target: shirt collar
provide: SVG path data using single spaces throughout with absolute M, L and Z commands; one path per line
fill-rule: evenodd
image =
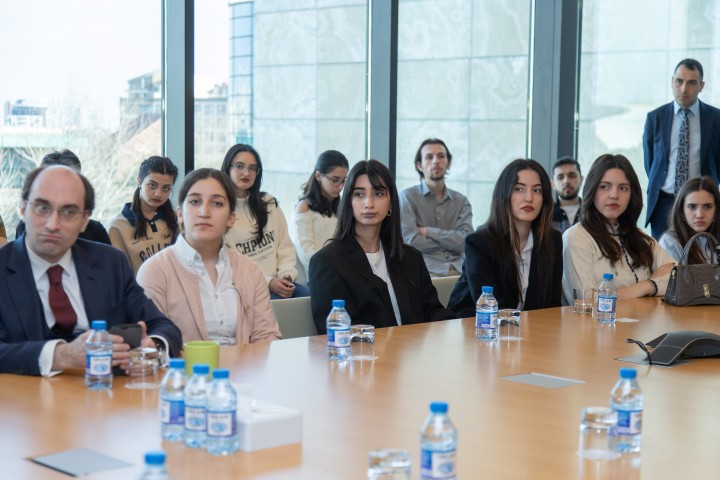
M 183 235 L 179 235 L 175 245 L 175 251 L 178 258 L 184 263 L 189 266 L 198 265 L 204 265 L 200 255 L 186 240 Z M 226 263 L 228 259 L 227 253 L 224 248 L 220 248 L 218 263 Z
M 691 105 L 688 109 L 694 116 L 698 116 L 699 114 L 699 100 L 696 100 L 693 105 Z M 674 106 L 674 114 L 676 115 L 680 112 L 678 111 L 686 107 L 683 107 L 675 101 L 673 102 Z
M 528 239 L 526 244 L 522 252 L 522 256 L 527 256 L 531 252 L 534 245 L 534 240 L 532 230 L 532 228 L 529 233 Z
M 57 263 L 53 263 L 49 262 L 38 255 L 29 248 L 27 241 L 27 235 L 25 235 L 25 247 L 29 258 L 34 280 L 37 283 L 44 274 L 45 276 L 47 269 L 55 265 L 60 265 L 66 273 L 67 272 L 74 271 L 74 264 L 72 260 L 72 254 L 71 249 L 67 250 Z
M 422 179 L 420 183 L 420 187 L 422 195 L 425 196 L 430 195 L 434 195 L 434 194 L 429 188 L 425 180 L 426 179 Z M 452 194 L 451 196 L 450 191 L 445 184 L 444 189 L 443 201 L 448 199 L 452 199 Z

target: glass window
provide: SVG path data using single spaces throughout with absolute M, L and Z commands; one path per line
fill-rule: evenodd
M 236 142 L 250 143 L 257 149 L 263 160 L 263 190 L 277 197 L 286 215 L 290 215 L 300 194 L 300 187 L 309 177 L 319 152 L 330 149 L 340 150 L 352 161 L 363 158 L 365 149 L 366 58 L 367 0 L 323 0 L 308 6 L 308 2 L 268 0 L 242 1 L 208 0 L 196 5 L 196 78 L 206 76 L 212 84 L 228 84 L 225 143 L 215 142 L 217 152 L 198 154 L 207 150 L 196 144 L 196 165 L 220 168 L 226 150 Z M 214 69 L 213 75 L 199 61 L 212 54 L 224 67 Z M 212 39 L 202 38 L 199 32 L 207 30 L 219 32 Z M 224 32 L 216 26 L 230 24 L 230 32 Z M 195 135 L 205 141 L 209 137 Z
M 631 2 L 596 0 L 585 0 L 583 4 L 581 54 L 578 156 L 585 173 L 599 155 L 610 152 L 623 154 L 631 160 L 644 190 L 647 184 L 643 158 L 642 137 L 647 113 L 673 100 L 671 78 L 675 67 L 680 60 L 689 57 L 699 60 L 703 65 L 706 84 L 699 97 L 701 101 L 717 106 L 718 96 L 714 80 L 720 67 L 715 61 L 720 51 L 717 40 L 720 15 L 720 2 L 713 0 L 702 2 L 703 7 L 690 0 L 671 2 L 656 2 L 652 0 L 638 0 Z M 644 225 L 645 213 L 640 217 Z
M 414 157 L 420 142 L 429 137 L 440 138 L 446 143 L 453 157 L 447 180 L 448 187 L 467 195 L 473 207 L 473 222 L 476 227 L 485 222 L 489 209 L 489 200 L 499 173 L 510 160 L 527 155 L 527 135 L 531 0 L 426 0 L 420 1 L 400 0 L 399 14 L 397 137 L 397 175 L 399 189 L 418 183 L 419 177 L 414 168 Z
M 101 2 L 37 0 L 32 2 L 0 2 L 0 18 L 4 19 L 0 34 L 0 43 L 9 47 L 0 50 L 0 99 L 3 106 L 0 128 L 0 213 L 4 219 L 9 237 L 14 238 L 18 218 L 19 189 L 26 173 L 40 163 L 44 155 L 54 150 L 71 149 L 82 161 L 82 171 L 96 188 L 96 208 L 92 216 L 105 224 L 120 212 L 124 203 L 131 201 L 136 184 L 135 179 L 140 162 L 148 156 L 161 153 L 160 127 L 161 2 L 157 0 L 109 0 Z M 132 25 L 132 34 L 128 33 L 128 25 Z

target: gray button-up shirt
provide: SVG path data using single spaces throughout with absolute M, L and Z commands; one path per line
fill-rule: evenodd
M 423 179 L 419 184 L 400 192 L 401 218 L 402 232 L 405 243 L 414 247 L 422 253 L 429 272 L 437 276 L 447 276 L 451 265 L 461 273 L 464 257 L 464 247 L 465 237 L 473 231 L 471 205 L 465 196 L 446 187 L 443 199 L 439 202 Z M 418 226 L 427 227 L 427 236 L 422 236 L 417 231 Z

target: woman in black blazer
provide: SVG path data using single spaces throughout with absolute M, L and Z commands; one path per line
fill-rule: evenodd
M 518 159 L 507 165 L 500 175 L 493 193 L 490 215 L 486 224 L 466 238 L 463 271 L 452 293 L 448 306 L 459 317 L 470 317 L 475 315 L 475 304 L 482 292 L 482 286 L 492 286 L 500 308 L 517 308 L 528 310 L 560 306 L 562 291 L 562 240 L 560 232 L 552 228 L 552 218 L 553 202 L 549 177 L 541 165 L 531 159 Z
M 387 167 L 375 160 L 358 162 L 348 175 L 344 193 L 338 209 L 338 224 L 333 239 L 312 257 L 309 267 L 309 279 L 313 317 L 319 333 L 326 334 L 326 318 L 332 307 L 332 299 L 343 299 L 353 324 L 370 324 L 376 327 L 384 327 L 454 318 L 453 313 L 443 307 L 439 300 L 422 256 L 416 249 L 402 243 L 398 194 L 393 178 Z

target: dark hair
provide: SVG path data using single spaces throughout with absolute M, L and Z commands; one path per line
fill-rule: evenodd
M 376 189 L 386 190 L 391 199 L 389 215 L 383 220 L 380 231 L 380 239 L 385 250 L 389 252 L 389 258 L 392 263 L 401 262 L 403 257 L 399 199 L 396 186 L 390 170 L 379 161 L 371 159 L 366 161 L 360 161 L 350 170 L 346 183 L 346 192 L 342 197 L 338 210 L 338 222 L 333 239 L 340 240 L 355 238 L 355 219 L 352 202 L 353 191 L 359 177 L 367 174 L 370 184 Z
M 595 207 L 595 195 L 606 172 L 611 169 L 619 169 L 624 172 L 630 185 L 630 197 L 627 209 L 618 217 L 618 227 L 619 239 L 633 263 L 632 268 L 645 267 L 652 270 L 653 260 L 653 239 L 637 227 L 637 221 L 642 210 L 643 206 L 642 190 L 637 176 L 630 162 L 625 156 L 617 154 L 603 154 L 595 160 L 587 175 L 583 191 L 583 200 L 581 208 L 581 223 L 598 245 L 603 256 L 613 264 L 619 261 L 623 255 L 620 243 L 614 240 L 608 226 L 608 221 Z
M 217 180 L 223 188 L 228 199 L 231 214 L 235 209 L 237 200 L 235 194 L 235 189 L 231 179 L 226 174 L 219 170 L 211 168 L 199 168 L 186 175 L 185 179 L 180 189 L 178 199 L 179 204 L 182 205 L 193 185 L 199 181 L 210 178 Z
M 95 204 L 95 194 L 94 189 L 88 179 L 76 171 L 69 167 L 75 174 L 77 174 L 84 186 L 84 202 L 83 209 L 90 213 L 94 210 Z M 28 173 L 24 181 L 21 193 L 21 199 L 26 202 L 29 200 L 29 194 L 34 182 L 41 172 L 53 166 L 52 164 L 47 166 L 41 166 L 34 169 Z
M 717 185 L 711 177 L 705 176 L 690 179 L 682 186 L 676 195 L 674 204 L 670 215 L 669 230 L 674 231 L 681 246 L 685 246 L 690 239 L 696 232 L 689 226 L 684 214 L 685 198 L 691 193 L 702 191 L 706 191 L 712 195 L 715 206 L 715 214 L 711 224 L 706 231 L 717 239 L 720 238 L 720 223 L 718 219 L 720 211 L 720 193 Z M 691 248 L 689 252 L 688 263 L 693 264 L 702 264 L 706 263 L 701 246 L 696 243 Z
M 699 72 L 700 80 L 702 83 L 704 74 L 702 64 L 698 61 L 694 59 L 690 58 L 685 58 L 678 63 L 673 72 L 673 76 L 677 70 L 681 66 L 683 66 L 690 70 Z
M 577 160 L 570 156 L 563 156 L 558 159 L 553 165 L 551 171 L 551 176 L 554 176 L 554 170 L 560 166 L 569 165 L 573 165 L 576 167 L 579 174 L 582 175 L 580 164 Z
M 168 157 L 152 156 L 142 162 L 139 171 L 138 176 L 141 183 L 150 173 L 154 173 L 172 176 L 172 181 L 174 185 L 178 175 L 178 169 Z M 148 221 L 142 213 L 140 191 L 141 187 L 139 184 L 134 193 L 131 209 L 135 216 L 136 222 L 132 234 L 132 239 L 140 239 L 146 236 Z M 163 237 L 169 237 L 174 241 L 179 232 L 177 216 L 173 208 L 170 198 L 160 207 L 168 226 L 169 230 L 167 234 L 163 233 Z
M 242 152 L 247 152 L 254 155 L 258 169 L 254 184 L 249 188 L 247 202 L 251 217 L 256 221 L 257 229 L 254 233 L 257 239 L 261 240 L 268 221 L 268 204 L 262 198 L 265 193 L 260 191 L 262 180 L 262 162 L 259 154 L 252 146 L 245 144 L 236 144 L 227 151 L 221 167 L 221 171 L 231 178 L 230 169 L 235 156 Z M 236 187 L 233 188 L 237 191 Z
M 418 163 L 422 163 L 422 148 L 429 144 L 436 144 L 441 145 L 444 147 L 448 161 L 448 165 L 450 165 L 452 159 L 452 155 L 446 145 L 442 140 L 435 138 L 428 138 L 423 141 L 416 152 L 415 159 L 414 163 L 416 172 L 418 173 L 421 179 L 423 179 L 424 175 L 422 171 L 417 168 Z
M 40 166 L 61 165 L 66 166 L 74 170 L 79 173 L 81 172 L 81 162 L 75 153 L 64 148 L 62 151 L 54 151 L 44 156 L 41 162 Z
M 530 223 L 539 256 L 539 264 L 545 266 L 554 265 L 559 259 L 553 257 L 558 254 L 550 246 L 552 231 L 552 213 L 554 204 L 549 176 L 544 169 L 537 161 L 530 159 L 516 159 L 508 164 L 501 172 L 493 192 L 489 216 L 485 226 L 494 239 L 504 266 L 501 272 L 502 284 L 512 285 L 514 291 L 507 293 L 521 297 L 521 280 L 517 260 L 522 253 L 511 205 L 511 198 L 519 179 L 519 171 L 532 170 L 538 174 L 542 191 L 542 205 L 538 216 Z M 550 298 L 552 289 L 551 268 L 540 268 L 537 285 L 541 292 L 540 298 Z
M 301 188 L 303 193 L 299 200 L 307 200 L 309 208 L 325 216 L 330 217 L 337 213 L 340 198 L 329 199 L 323 193 L 320 183 L 315 177 L 315 173 L 327 174 L 336 168 L 349 168 L 349 164 L 347 158 L 341 152 L 334 150 L 329 150 L 320 154 L 316 162 L 314 170 L 307 182 L 303 184 Z

